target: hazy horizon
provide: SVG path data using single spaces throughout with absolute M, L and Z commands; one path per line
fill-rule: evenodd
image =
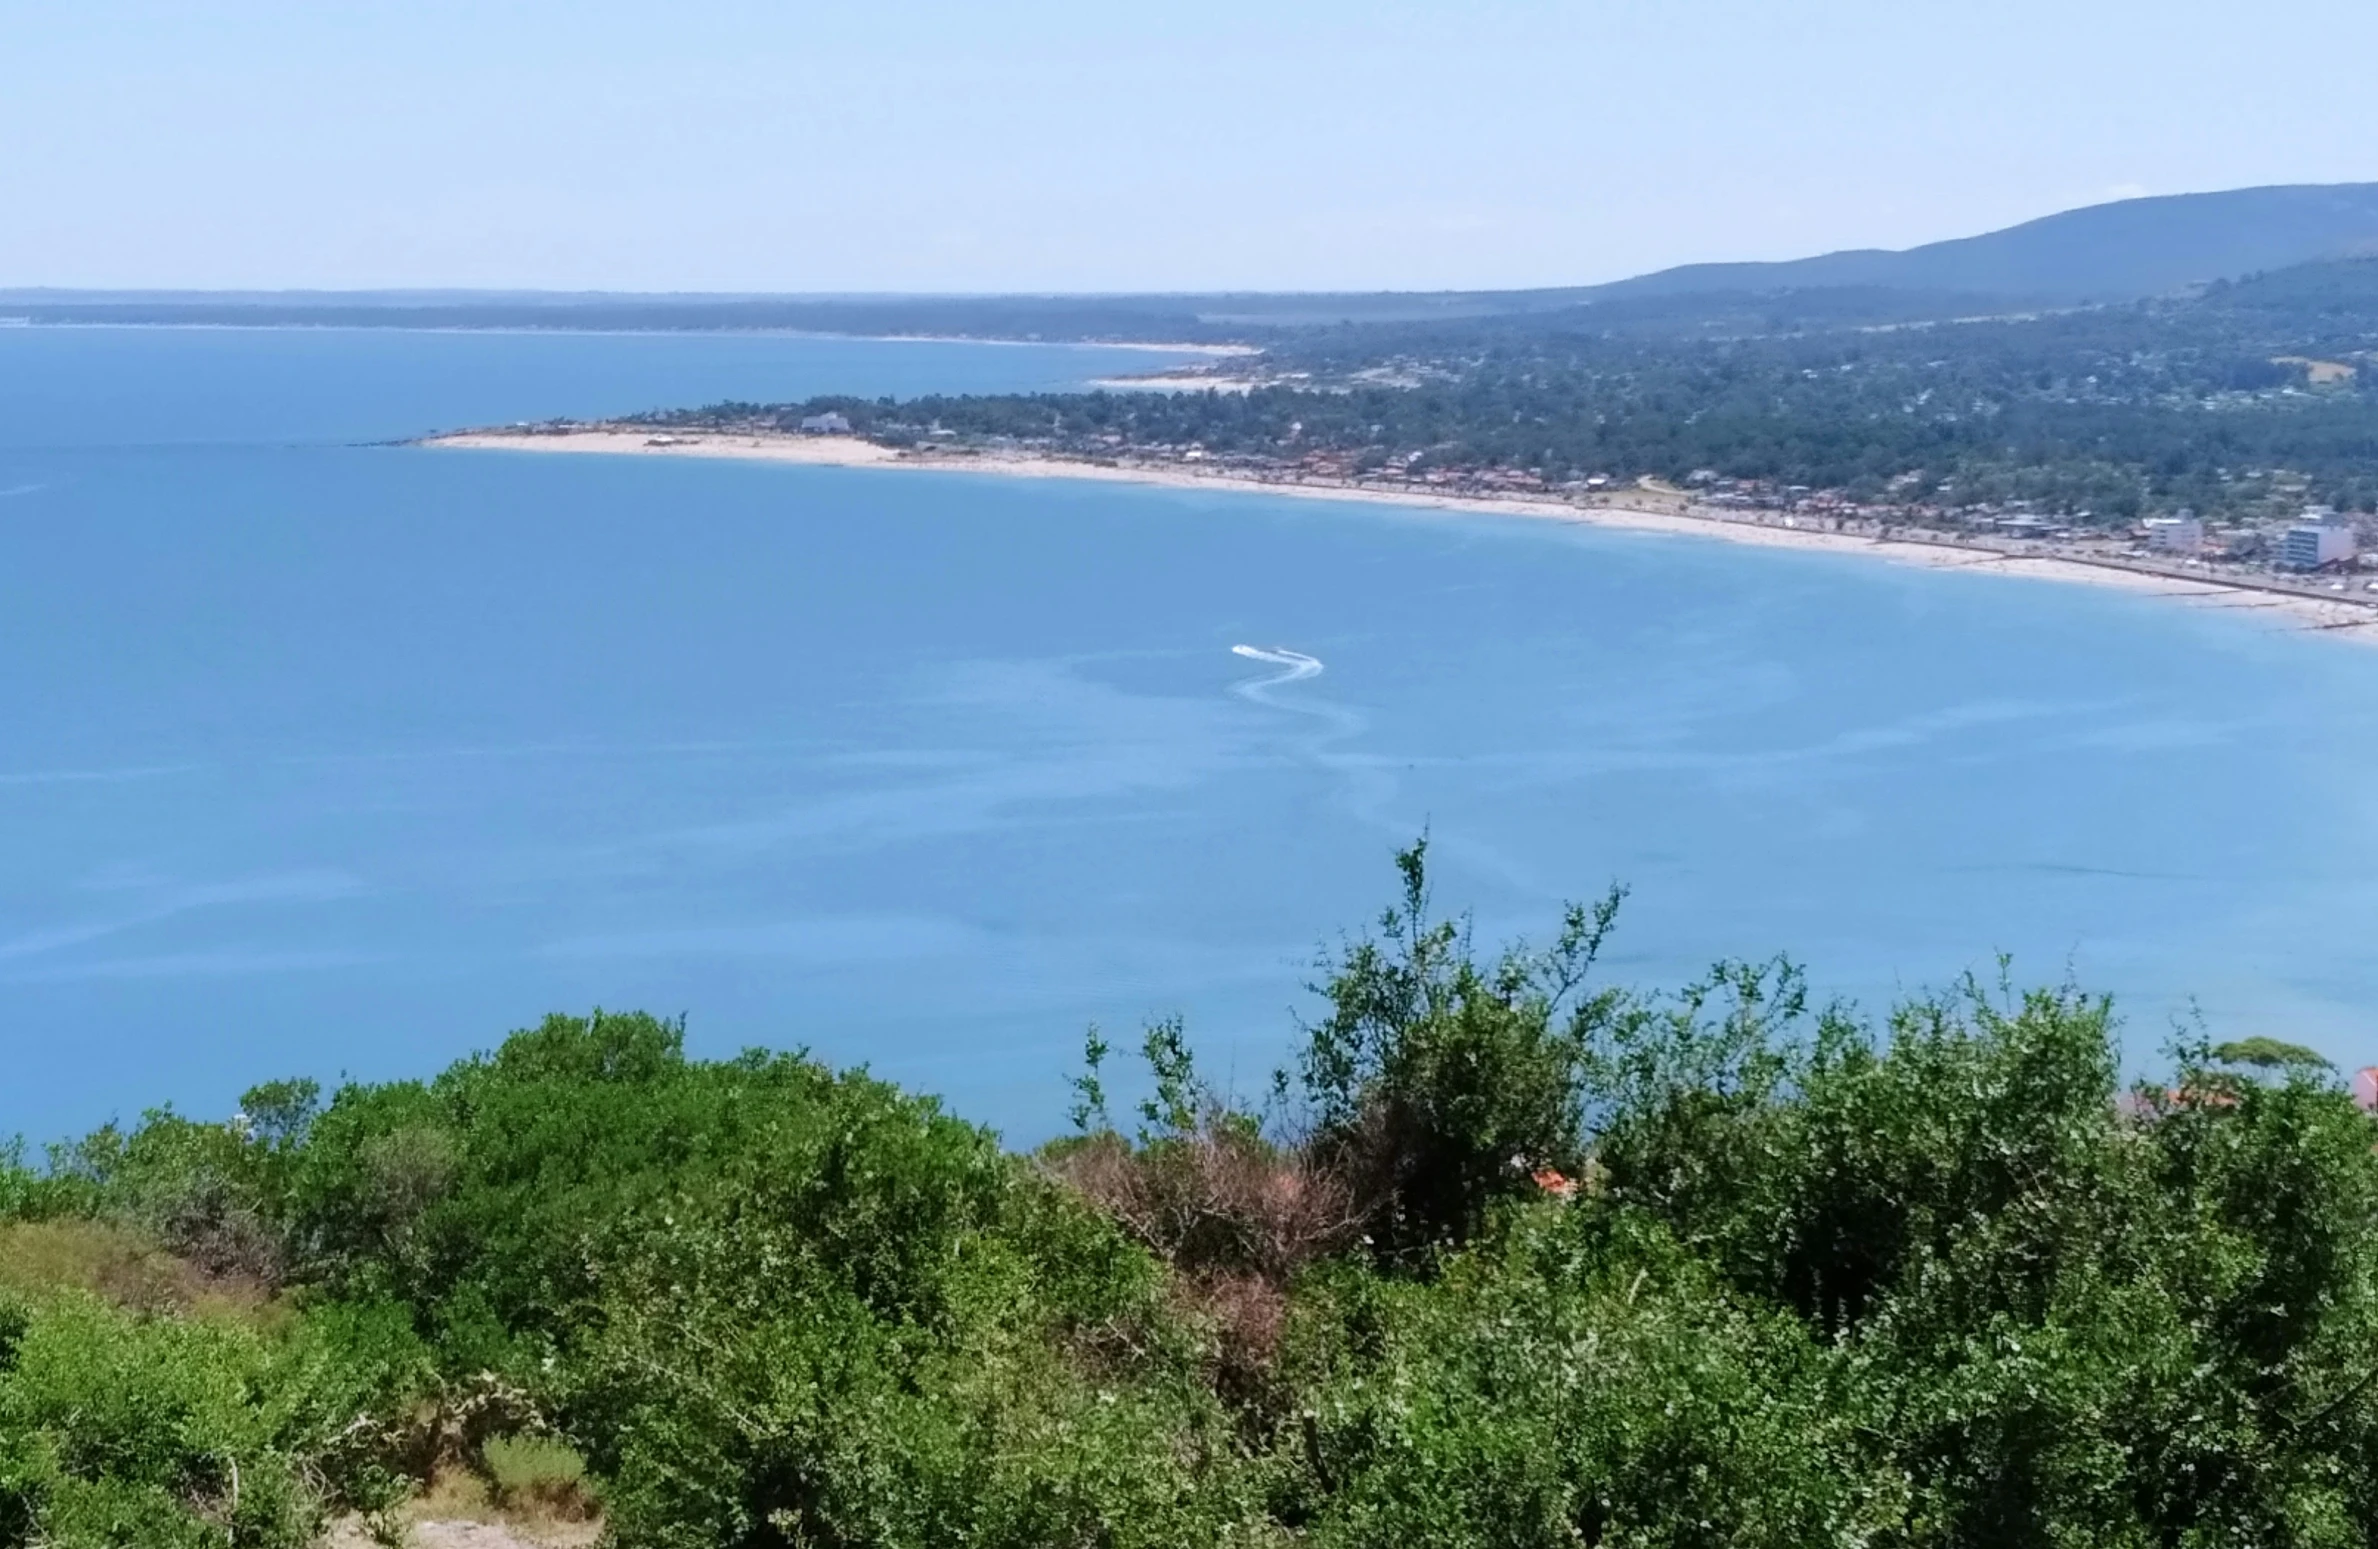
M 1573 286 L 1396 288 L 1318 287 L 1195 291 L 1101 290 L 1066 291 L 916 290 L 769 291 L 442 286 L 352 287 L 294 286 L 275 288 L 0 286 L 0 303 L 27 303 L 49 298 L 103 296 L 116 300 L 262 302 L 314 299 L 393 305 L 430 301 L 452 303 L 662 301 L 720 302 L 777 301 L 812 303 L 1018 299 L 1141 299 L 1176 295 L 1189 297 L 1473 294 L 1578 288 Z M 2191 190 L 2173 196 L 2135 195 L 2101 204 L 2238 192 L 2283 185 L 2254 185 L 2248 188 Z M 1737 260 L 1721 257 L 1689 260 L 1667 269 L 1733 265 Z M 1854 249 L 1834 248 L 1784 256 L 1785 261 L 1843 254 Z M 2002 227 L 1985 232 L 1960 232 L 1945 240 L 1993 234 L 2010 228 Z M 2086 204 L 2043 213 L 2048 217 L 2099 206 Z M 2356 184 L 2295 185 L 2331 188 L 2368 186 Z M 1632 279 L 1665 271 L 1655 270 L 1613 278 Z
M 2014 4 L 1962 17 L 1842 0 L 1779 16 L 1743 1 L 1361 5 L 1320 0 L 1287 17 L 1244 0 L 1113 12 L 1072 0 L 1021 0 L 994 13 L 928 0 L 890 31 L 854 14 L 790 12 L 731 0 L 688 27 L 612 1 L 309 8 L 272 0 L 205 17 L 144 0 L 100 0 L 12 17 L 0 136 L 19 152 L 0 166 L 0 289 L 465 290 L 918 295 L 1493 289 L 1592 284 L 1684 263 L 1788 258 L 1847 248 L 1906 248 L 2127 196 L 2378 178 L 2378 145 L 2352 134 L 2306 64 L 2378 47 L 2378 12 L 2326 0 L 2246 20 L 2233 3 Z

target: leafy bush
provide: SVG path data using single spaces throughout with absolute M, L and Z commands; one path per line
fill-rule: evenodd
M 1529 1191 L 1536 1172 L 1577 1173 L 1585 1161 L 1580 1078 L 1586 1041 L 1622 1002 L 1615 993 L 1584 995 L 1584 981 L 1615 919 L 1622 895 L 1615 889 L 1596 908 L 1571 907 L 1552 948 L 1538 953 L 1515 948 L 1488 965 L 1474 958 L 1465 921 L 1430 919 L 1425 839 L 1396 857 L 1404 884 L 1401 904 L 1382 914 L 1377 935 L 1349 944 L 1320 990 L 1330 1013 L 1307 1029 L 1299 1076 L 1312 1113 L 1314 1153 L 1353 1187 L 1366 1206 L 1371 1241 L 1384 1256 L 1415 1264 L 1476 1234 L 1494 1201 Z
M 613 1526 L 628 1541 L 692 1545 L 789 1542 L 1042 1544 L 1094 1536 L 1118 1543 L 1203 1541 L 1251 1509 L 1231 1491 L 1233 1454 L 1220 1409 L 1166 1325 L 1158 1268 L 1074 1200 L 1001 1153 L 988 1135 L 875 1083 L 846 1078 L 758 1134 L 743 1162 L 700 1194 L 680 1193 L 641 1212 L 611 1258 L 573 1422 L 607 1472 Z
M 1439 1281 L 1414 1285 L 1340 1276 L 1306 1311 L 1294 1340 L 1310 1396 L 1293 1509 L 1316 1544 L 1679 1545 L 1793 1548 L 1863 1542 L 1899 1523 L 1900 1488 L 1862 1443 L 1855 1414 L 1837 1405 L 1823 1352 L 1796 1320 L 1739 1300 L 1662 1229 L 1639 1215 L 1540 1204 L 1521 1209 L 1497 1240 L 1449 1261 Z
M 0 1517 L 31 1541 L 90 1549 L 211 1544 L 295 1549 L 309 1542 L 320 1520 L 321 1499 L 303 1476 L 298 1394 L 286 1383 L 264 1338 L 235 1325 L 216 1322 L 141 1319 L 72 1293 L 23 1316 L 0 1387 L 0 1435 L 10 1438 L 0 1469 Z
M 584 1457 L 562 1440 L 541 1436 L 501 1436 L 488 1439 L 482 1450 L 483 1465 L 498 1504 L 515 1509 L 527 1508 L 575 1519 L 592 1515 L 594 1503 Z

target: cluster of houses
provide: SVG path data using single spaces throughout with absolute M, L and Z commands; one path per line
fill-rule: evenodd
M 1704 470 L 1691 476 L 1700 503 L 1718 508 L 1757 509 L 1873 523 L 1906 523 L 1949 530 L 1981 531 L 1997 537 L 2048 542 L 2104 537 L 2103 530 L 2088 526 L 2085 512 L 2070 520 L 2036 512 L 2024 501 L 1954 511 L 1931 505 L 1878 505 L 1854 501 L 1841 492 L 1772 485 L 1765 481 L 1724 479 Z M 2362 563 L 2361 528 L 2354 516 L 2317 504 L 2283 527 L 2250 524 L 2214 530 L 2190 510 L 2146 519 L 2131 532 L 2153 554 L 2178 558 L 2263 563 L 2276 570 L 2303 573 L 2332 572 Z
M 1883 503 L 1856 500 L 1842 491 L 1723 476 L 1702 468 L 1686 478 L 1691 500 L 1711 508 L 1777 511 L 1840 529 L 1872 525 L 1986 533 L 2003 538 L 2047 542 L 2104 540 L 2110 535 L 2083 512 L 2069 518 L 2040 513 L 2024 500 L 1956 509 L 1927 502 Z M 1589 497 L 1620 487 L 1607 474 L 1568 480 L 1556 485 L 1525 469 L 1433 463 L 1425 452 L 1385 460 L 1342 449 L 1313 448 L 1290 460 L 1257 454 L 1215 455 L 1194 441 L 1186 446 L 1144 445 L 1131 450 L 1193 463 L 1213 462 L 1259 476 L 1354 483 L 1384 482 L 1465 493 L 1560 494 Z M 2332 572 L 2361 562 L 2360 531 L 2353 516 L 2316 504 L 2281 529 L 2267 524 L 2212 528 L 2191 510 L 2148 518 L 2131 529 L 2131 539 L 2158 557 L 2262 564 L 2277 570 L 2302 573 Z M 797 428 L 804 435 L 853 435 L 855 426 L 840 412 L 826 412 L 800 417 Z M 1099 439 L 1112 450 L 1123 450 L 1124 436 L 1112 433 Z M 1913 475 L 1892 482 L 1894 491 L 1912 493 Z M 1688 491 L 1657 485 L 1657 492 L 1682 499 Z

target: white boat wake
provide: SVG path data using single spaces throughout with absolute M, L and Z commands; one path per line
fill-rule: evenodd
M 1240 643 L 1231 647 L 1233 654 L 1279 666 L 1287 670 L 1276 675 L 1245 685 L 1248 689 L 1263 688 L 1311 678 L 1324 672 L 1324 664 L 1318 659 L 1302 653 L 1280 648 L 1267 649 Z
M 1285 648 L 1240 644 L 1231 647 L 1232 654 L 1278 670 L 1231 685 L 1230 692 L 1246 701 L 1298 717 L 1307 730 L 1290 741 L 1293 756 L 1328 771 L 1339 780 L 1339 802 L 1359 820 L 1400 833 L 1409 827 L 1389 816 L 1398 783 L 1389 763 L 1345 747 L 1367 731 L 1367 719 L 1354 709 L 1308 692 L 1280 693 L 1275 691 L 1322 675 L 1326 665 L 1317 657 Z

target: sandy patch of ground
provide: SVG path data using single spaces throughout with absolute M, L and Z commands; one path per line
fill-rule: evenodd
M 588 1549 L 602 1536 L 599 1523 L 544 1524 L 527 1526 L 497 1521 L 467 1520 L 424 1520 L 409 1522 L 403 1542 L 409 1549 Z M 370 1536 L 359 1519 L 347 1518 L 334 1525 L 320 1542 L 320 1549 L 383 1549 L 380 1541 Z
M 1266 384 L 1255 378 L 1225 375 L 1209 375 L 1191 372 L 1166 372 L 1137 376 L 1124 376 L 1094 379 L 1087 385 L 1111 392 L 1198 392 L 1211 391 L 1234 394 L 1246 393 Z
M 849 435 L 774 435 L 765 437 L 659 431 L 595 429 L 553 434 L 526 432 L 470 432 L 429 438 L 422 444 L 440 448 L 487 449 L 519 452 L 559 452 L 744 459 L 843 466 L 860 466 L 897 461 L 901 454 Z
M 2305 368 L 2310 385 L 2317 387 L 2338 386 L 2351 383 L 2357 376 L 2357 367 L 2349 363 L 2298 356 L 2280 356 L 2271 358 L 2274 364 L 2298 366 Z

